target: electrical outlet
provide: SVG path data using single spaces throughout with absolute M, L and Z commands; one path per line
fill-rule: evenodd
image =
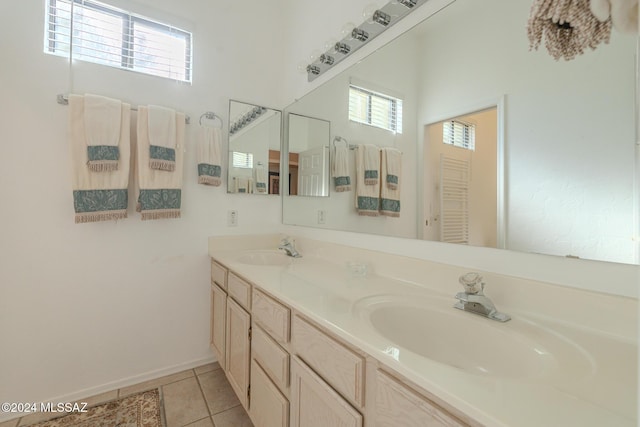
M 229 226 L 234 227 L 238 225 L 238 211 L 236 210 L 228 210 L 227 217 L 227 226 Z
M 326 219 L 327 211 L 325 210 L 318 210 L 318 224 L 324 224 L 326 223 Z

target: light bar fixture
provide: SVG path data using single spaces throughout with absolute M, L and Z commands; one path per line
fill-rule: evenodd
M 374 6 L 363 14 L 369 18 L 359 26 L 355 26 L 351 23 L 344 25 L 349 27 L 347 32 L 344 28 L 342 34 L 343 38 L 335 43 L 329 43 L 325 45 L 326 52 L 312 58 L 312 63 L 306 66 L 307 80 L 311 82 L 387 29 L 392 26 L 418 7 L 429 0 L 392 0 L 374 11 Z M 301 63 L 300 69 L 304 72 L 305 68 Z

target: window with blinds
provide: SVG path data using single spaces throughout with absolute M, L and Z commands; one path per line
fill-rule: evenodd
M 187 31 L 121 10 L 100 2 L 87 0 L 48 0 L 46 4 L 45 53 L 69 57 L 71 53 L 74 59 L 111 66 L 190 83 L 192 79 L 192 35 Z
M 349 87 L 349 120 L 360 123 L 384 129 L 396 133 L 402 134 L 402 99 L 397 98 L 356 86 L 351 84 Z
M 253 168 L 253 153 L 237 152 L 233 151 L 232 154 L 232 163 L 233 167 L 238 168 Z
M 475 150 L 475 126 L 474 124 L 453 120 L 443 122 L 443 143 L 470 150 Z

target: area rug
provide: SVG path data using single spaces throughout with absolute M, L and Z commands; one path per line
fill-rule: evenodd
M 39 422 L 29 427 L 163 427 L 162 416 L 162 403 L 159 389 L 153 389 L 89 408 L 84 412 L 73 413 L 47 421 Z

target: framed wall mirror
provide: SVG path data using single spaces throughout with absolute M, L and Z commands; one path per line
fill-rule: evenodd
M 570 61 L 555 61 L 544 49 L 530 52 L 526 29 L 531 4 L 524 2 L 457 0 L 286 108 L 284 112 L 330 121 L 330 139 L 340 136 L 353 144 L 372 144 L 382 147 L 394 147 L 402 151 L 400 218 L 358 216 L 354 206 L 355 190 L 338 193 L 332 190 L 326 198 L 284 197 L 283 221 L 287 224 L 368 233 L 631 264 L 638 264 L 640 257 L 638 238 L 638 185 L 634 185 L 636 122 L 635 116 L 637 37 L 613 32 L 609 42 Z M 350 99 L 353 88 L 400 102 L 401 111 L 394 129 L 369 124 L 351 115 Z M 354 183 L 355 158 L 351 151 L 350 166 Z M 472 132 L 475 145 L 469 146 Z
M 228 184 L 227 193 L 233 193 L 267 195 L 280 193 L 280 156 L 282 117 L 281 111 L 238 101 L 230 100 L 229 105 L 229 135 Z

